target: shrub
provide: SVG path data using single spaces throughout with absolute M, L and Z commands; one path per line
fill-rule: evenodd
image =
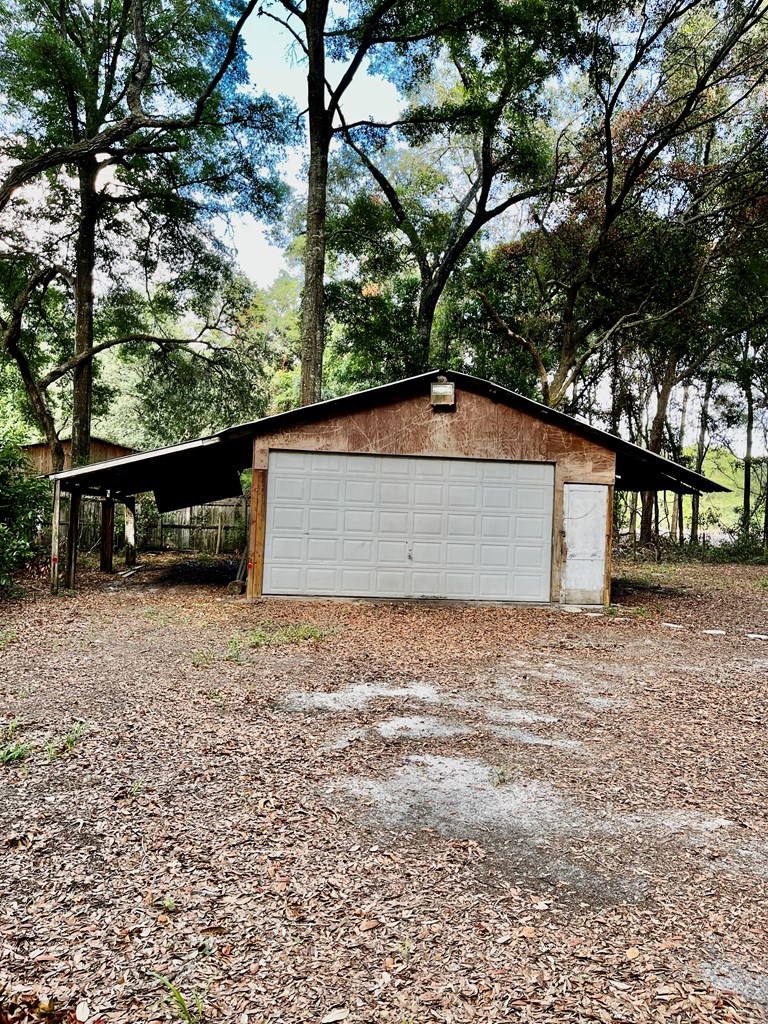
M 32 540 L 38 521 L 49 502 L 49 486 L 47 482 L 33 476 L 31 467 L 16 435 L 0 433 L 0 589 L 9 586 L 13 572 L 34 556 Z

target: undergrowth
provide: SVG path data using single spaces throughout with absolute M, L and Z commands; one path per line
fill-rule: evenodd
M 291 624 L 279 627 L 266 622 L 251 633 L 248 639 L 249 645 L 254 648 L 302 643 L 308 641 L 320 642 L 330 635 L 331 630 L 324 629 L 308 624 Z

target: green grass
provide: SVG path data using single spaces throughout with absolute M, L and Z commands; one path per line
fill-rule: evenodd
M 18 639 L 18 635 L 16 631 L 12 629 L 6 629 L 0 628 L 0 652 L 9 644 L 17 640 Z
M 197 991 L 193 991 L 191 999 L 185 998 L 177 986 L 172 983 L 166 976 L 156 975 L 161 984 L 165 987 L 169 994 L 165 1001 L 179 1019 L 187 1024 L 205 1024 L 206 1016 L 204 1004 L 204 995 Z
M 0 765 L 6 766 L 23 762 L 29 754 L 31 747 L 30 743 L 16 738 L 20 723 L 18 719 L 14 719 L 0 728 Z
M 276 646 L 294 644 L 310 641 L 320 642 L 330 634 L 330 630 L 307 624 L 291 624 L 280 627 L 275 626 L 271 623 L 264 623 L 251 633 L 248 639 L 249 645 L 254 648 L 262 648 L 268 646 Z
M 61 756 L 69 756 L 84 736 L 85 730 L 83 722 L 76 722 L 65 734 L 48 740 L 45 747 L 47 761 L 50 762 Z
M 709 479 L 730 489 L 730 493 L 722 493 L 702 494 L 700 502 L 700 513 L 703 524 L 714 521 L 720 522 L 727 527 L 736 527 L 740 518 L 742 509 L 744 488 L 744 468 L 743 461 L 736 458 L 723 448 L 710 450 L 705 457 L 702 473 Z M 759 489 L 758 481 L 753 478 L 752 489 L 754 498 Z M 686 497 L 684 508 L 688 517 L 690 509 L 690 499 Z M 695 457 L 695 449 L 686 449 L 686 454 Z

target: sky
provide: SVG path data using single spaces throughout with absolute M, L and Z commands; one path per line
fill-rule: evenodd
M 298 61 L 298 48 L 286 30 L 266 16 L 252 16 L 246 25 L 243 34 L 250 60 L 251 79 L 255 90 L 288 97 L 302 111 L 306 105 L 306 66 Z M 260 287 L 268 287 L 287 266 L 280 248 L 269 241 L 268 229 L 248 215 L 233 221 L 232 231 L 224 237 L 234 247 L 242 270 Z M 348 119 L 361 120 L 372 114 L 383 119 L 391 119 L 400 107 L 400 98 L 394 86 L 379 77 L 367 75 L 363 67 L 346 93 L 343 108 Z M 302 149 L 293 149 L 287 154 L 284 171 L 287 182 L 299 191 L 305 188 L 303 169 L 305 153 Z M 330 69 L 338 78 L 338 67 Z

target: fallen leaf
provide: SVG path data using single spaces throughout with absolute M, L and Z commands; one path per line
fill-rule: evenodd
M 78 1022 L 86 1022 L 90 1016 L 90 1007 L 86 1001 L 80 1001 L 76 1007 L 75 1015 Z
M 640 954 L 640 950 L 634 946 L 627 949 L 625 953 L 626 959 L 630 961 L 636 959 Z
M 333 1024 L 347 1018 L 350 1012 L 348 1008 L 338 1007 L 329 1011 L 321 1020 L 321 1024 Z

